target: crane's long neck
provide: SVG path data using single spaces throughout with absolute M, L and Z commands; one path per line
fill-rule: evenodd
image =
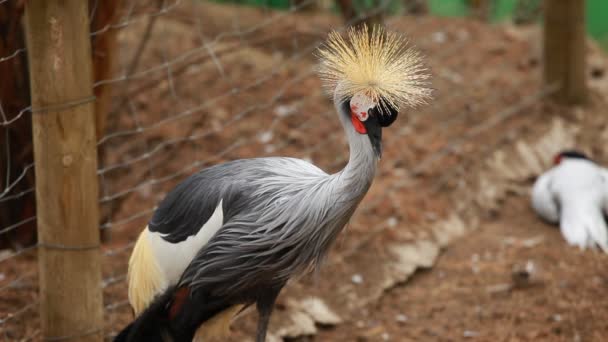
M 350 118 L 350 107 L 335 100 L 337 112 L 347 137 L 350 153 L 347 165 L 340 171 L 330 176 L 313 191 L 315 199 L 313 202 L 318 206 L 317 211 L 313 210 L 307 211 L 311 213 L 318 211 L 322 214 L 314 213 L 313 218 L 318 221 L 312 225 L 316 231 L 312 234 L 307 234 L 304 240 L 315 239 L 314 248 L 305 251 L 309 255 L 300 264 L 309 265 L 311 261 L 318 265 L 340 232 L 348 222 L 369 188 L 375 175 L 378 160 L 368 136 L 356 132 Z
M 342 103 L 336 99 L 335 102 L 339 117 L 347 138 L 349 147 L 349 159 L 347 164 L 344 169 L 337 174 L 339 186 L 344 191 L 355 197 L 362 197 L 367 191 L 374 177 L 378 162 L 378 158 L 367 135 L 356 132 L 350 118 L 350 106 L 346 103 Z

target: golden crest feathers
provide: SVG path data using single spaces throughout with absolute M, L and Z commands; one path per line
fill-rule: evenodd
M 337 97 L 341 99 L 349 98 L 362 91 L 375 102 L 380 104 L 381 111 L 387 110 L 387 105 L 397 109 L 402 105 L 413 106 L 424 103 L 430 98 L 431 90 L 428 86 L 429 75 L 426 68 L 422 62 L 422 56 L 416 51 L 410 48 L 406 40 L 401 36 L 395 33 L 385 31 L 381 26 L 375 26 L 371 31 L 364 25 L 359 28 L 350 28 L 347 33 L 347 41 L 336 31 L 331 32 L 325 44 L 319 48 L 318 53 L 321 63 L 319 73 L 326 88 L 332 92 L 336 92 Z

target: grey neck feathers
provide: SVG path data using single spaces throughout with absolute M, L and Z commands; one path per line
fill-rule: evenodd
M 325 182 L 321 182 L 321 193 L 326 194 L 322 196 L 326 201 L 325 206 L 332 209 L 327 211 L 323 220 L 318 224 L 314 252 L 315 266 L 319 264 L 337 236 L 348 222 L 371 185 L 377 166 L 378 159 L 367 135 L 356 132 L 350 118 L 350 109 L 347 113 L 339 101 L 335 100 L 335 106 L 342 125 L 347 136 L 349 147 L 349 161 L 343 170 L 329 176 Z
M 339 98 L 334 98 L 335 107 L 339 118 L 347 137 L 349 148 L 349 158 L 348 163 L 343 170 L 332 176 L 342 183 L 346 191 L 357 192 L 362 197 L 367 191 L 375 175 L 378 159 L 374 151 L 369 138 L 366 134 L 361 134 L 355 131 L 350 118 L 350 112 L 345 112 L 343 107 Z

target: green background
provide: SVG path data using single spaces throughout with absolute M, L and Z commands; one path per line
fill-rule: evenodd
M 608 0 L 587 0 L 586 4 L 587 26 L 589 33 L 606 47 L 608 47 Z M 468 10 L 467 1 L 463 0 L 430 0 L 429 3 L 431 13 L 444 16 L 462 16 L 468 14 Z M 516 6 L 517 0 L 494 0 L 494 7 L 492 17 L 493 21 L 500 21 L 510 18 Z
M 587 0 L 587 25 L 590 35 L 596 39 L 606 48 L 608 48 L 608 0 Z M 442 16 L 463 16 L 468 15 L 469 9 L 467 0 L 429 0 L 430 12 L 435 15 Z M 517 0 L 493 0 L 493 4 L 491 16 L 492 21 L 497 22 L 509 19 L 512 15 L 516 6 Z M 290 7 L 291 0 L 215 0 L 219 2 L 226 2 L 280 9 L 286 9 Z M 399 13 L 402 1 L 396 0 L 388 0 L 392 2 L 389 7 L 390 11 L 394 13 Z M 369 5 L 373 0 L 355 0 L 355 2 L 365 6 L 365 4 Z

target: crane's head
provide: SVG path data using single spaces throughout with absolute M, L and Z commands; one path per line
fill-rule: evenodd
M 321 63 L 319 72 L 325 86 L 341 109 L 349 114 L 356 133 L 368 135 L 378 155 L 381 151 L 381 128 L 389 126 L 395 121 L 400 108 L 405 105 L 412 107 L 424 103 L 430 98 L 431 90 L 428 86 L 429 75 L 423 64 L 421 55 L 416 51 L 408 47 L 407 41 L 397 33 L 387 32 L 379 25 L 370 30 L 363 24 L 360 28 L 350 28 L 347 33 L 349 39 L 344 39 L 337 31 L 331 32 L 326 42 L 318 51 Z
M 567 158 L 572 159 L 580 159 L 592 161 L 591 160 L 586 154 L 576 150 L 563 150 L 554 156 L 554 165 L 556 165 L 560 164 L 563 160 Z

